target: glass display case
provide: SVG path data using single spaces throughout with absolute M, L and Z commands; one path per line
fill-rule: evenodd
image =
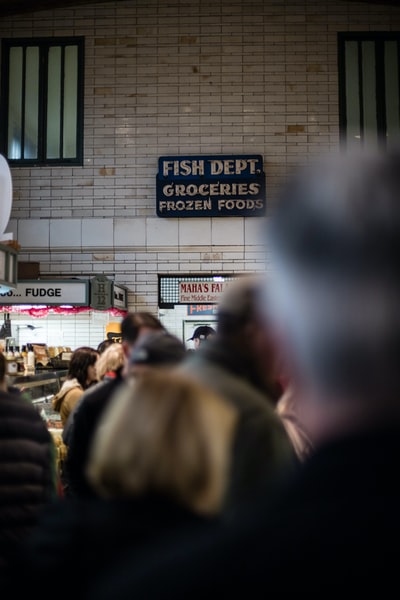
M 55 412 L 52 407 L 52 401 L 54 394 L 58 393 L 67 375 L 67 370 L 59 370 L 61 371 L 43 372 L 37 373 L 30 375 L 23 375 L 9 376 L 8 379 L 9 384 L 17 388 L 23 393 L 26 398 L 30 400 L 40 413 L 47 424 L 49 429 L 62 429 L 62 427 L 59 413 Z
M 62 433 L 63 429 L 60 414 L 53 410 L 52 405 L 52 401 L 53 397 L 60 389 L 67 376 L 68 370 L 59 370 L 55 371 L 48 371 L 38 372 L 34 374 L 24 375 L 7 376 L 8 380 L 8 384 L 17 388 L 23 393 L 24 397 L 31 401 L 46 423 L 47 427 L 53 438 L 55 447 L 55 453 L 56 467 L 61 483 L 61 475 L 67 452 L 67 448 L 64 443 L 62 437 Z

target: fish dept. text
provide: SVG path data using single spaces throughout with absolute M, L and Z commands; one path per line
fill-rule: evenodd
M 182 159 L 170 160 L 164 159 L 162 163 L 162 174 L 164 177 L 177 176 L 208 176 L 231 175 L 255 175 L 261 174 L 260 161 L 258 158 L 235 158 L 215 159 L 210 158 L 206 159 Z

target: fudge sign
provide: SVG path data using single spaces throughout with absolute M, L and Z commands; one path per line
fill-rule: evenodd
M 193 156 L 187 157 L 167 156 L 159 158 L 159 170 L 157 176 L 157 216 L 162 217 L 172 217 L 263 216 L 265 212 L 265 175 L 263 171 L 263 161 L 261 155 L 244 155 L 238 156 L 225 155 L 221 156 Z
M 88 282 L 79 280 L 63 281 L 36 280 L 30 281 L 26 280 L 18 282 L 16 289 L 0 294 L 0 304 L 26 304 L 59 305 L 70 304 L 88 306 Z

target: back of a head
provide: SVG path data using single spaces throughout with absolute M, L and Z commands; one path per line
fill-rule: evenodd
M 165 329 L 160 320 L 151 313 L 144 311 L 139 312 L 131 312 L 121 321 L 121 337 L 123 342 L 127 342 L 130 346 L 134 344 L 143 330 L 165 330 Z
M 355 154 L 348 153 L 325 157 L 310 167 L 301 169 L 291 177 L 284 189 L 275 211 L 267 225 L 267 239 L 274 267 L 273 282 L 269 287 L 274 316 L 294 359 L 297 368 L 313 385 L 338 397 L 377 398 L 385 394 L 398 399 L 400 392 L 400 371 L 398 364 L 400 345 L 399 307 L 400 293 L 400 271 L 398 267 L 398 247 L 400 243 L 400 153 L 398 148 L 386 152 L 366 151 Z
M 110 338 L 106 338 L 108 339 L 105 339 L 101 342 L 98 345 L 96 349 L 99 355 L 100 355 L 111 346 L 114 342 L 114 340 Z
M 261 317 L 261 307 L 264 302 L 265 287 L 263 275 L 251 274 L 249 275 L 244 275 L 229 283 L 220 300 L 217 310 L 217 331 L 219 335 L 234 337 L 240 335 L 246 328 L 249 323 L 258 322 Z
M 113 343 L 106 348 L 100 355 L 97 361 L 96 366 L 97 375 L 99 380 L 103 379 L 107 372 L 114 372 L 124 366 L 125 362 L 125 357 L 123 348 L 121 344 L 117 342 Z
M 89 479 L 99 494 L 108 497 L 132 497 L 155 494 L 170 498 L 192 510 L 202 513 L 213 513 L 221 508 L 228 481 L 230 456 L 236 418 L 236 411 L 217 395 L 184 375 L 165 370 L 157 370 L 131 380 L 117 391 L 97 431 L 88 468 Z
M 98 359 L 98 353 L 96 349 L 88 346 L 81 346 L 75 350 L 72 354 L 68 370 L 68 379 L 76 378 L 85 390 L 86 385 L 87 375 L 89 366 L 95 365 Z
M 136 367 L 149 367 L 172 366 L 177 364 L 185 358 L 186 354 L 186 349 L 184 343 L 176 336 L 162 330 L 163 331 L 155 331 L 142 335 L 135 345 L 129 359 L 129 367 L 131 371 Z

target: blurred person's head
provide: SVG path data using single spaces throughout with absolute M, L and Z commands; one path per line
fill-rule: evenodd
M 218 512 L 222 507 L 229 478 L 230 459 L 236 421 L 236 411 L 217 395 L 193 380 L 175 372 L 162 369 L 144 373 L 138 378 L 133 378 L 117 392 L 96 433 L 88 468 L 88 475 L 94 487 L 100 495 L 110 498 L 125 498 L 155 494 L 168 497 L 194 511 L 207 514 Z
M 101 353 L 96 364 L 97 376 L 99 380 L 103 380 L 105 376 L 109 373 L 113 373 L 117 372 L 120 368 L 124 366 L 125 362 L 125 357 L 123 348 L 121 343 L 116 342 L 116 343 L 113 342 Z
M 97 375 L 96 364 L 99 356 L 97 350 L 91 347 L 83 346 L 76 349 L 72 354 L 68 369 L 67 378 L 70 379 L 76 379 L 84 390 L 85 389 L 98 380 Z
M 97 349 L 96 349 L 99 355 L 100 355 L 109 347 L 114 343 L 114 340 L 110 338 L 107 338 L 98 344 Z
M 250 274 L 241 276 L 237 279 L 229 283 L 222 295 L 217 308 L 217 335 L 227 349 L 236 356 L 237 363 L 243 374 L 255 385 L 262 390 L 267 391 L 271 399 L 277 400 L 282 391 L 281 387 L 278 381 L 277 358 L 272 330 L 265 317 L 265 276 L 260 274 Z
M 400 271 L 398 265 L 398 248 L 400 240 L 400 154 L 398 149 L 382 152 L 348 153 L 325 157 L 312 166 L 301 168 L 291 177 L 284 188 L 273 215 L 267 222 L 267 243 L 271 252 L 273 267 L 273 281 L 268 284 L 275 326 L 282 338 L 292 376 L 299 388 L 305 389 L 308 398 L 320 399 L 314 407 L 315 425 L 330 427 L 328 421 L 323 426 L 322 410 L 333 420 L 339 421 L 341 413 L 348 426 L 362 418 L 372 420 L 385 413 L 385 407 L 397 410 L 400 393 L 400 330 L 399 313 Z
M 141 312 L 129 312 L 124 318 L 121 323 L 121 337 L 122 343 L 126 357 L 129 358 L 132 349 L 138 340 L 140 336 L 153 331 L 165 331 L 165 328 L 159 319 L 150 312 L 143 311 Z
M 165 331 L 153 331 L 142 335 L 134 346 L 129 359 L 127 373 L 130 375 L 135 375 L 156 367 L 170 367 L 178 364 L 186 357 L 186 349 L 184 343 L 177 337 Z
M 202 344 L 204 342 L 208 339 L 214 336 L 216 332 L 214 328 L 208 325 L 204 325 L 196 328 L 191 337 L 186 341 L 193 341 L 193 347 L 196 351 Z

